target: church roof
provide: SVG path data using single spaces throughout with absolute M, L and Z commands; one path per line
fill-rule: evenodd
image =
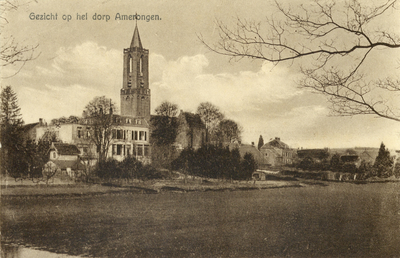
M 138 48 L 143 48 L 142 45 L 140 38 L 138 28 L 136 24 L 133 36 L 130 47 L 131 48 L 137 47 Z

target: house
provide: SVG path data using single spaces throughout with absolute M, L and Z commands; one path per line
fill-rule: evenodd
M 322 148 L 324 149 L 301 149 L 297 150 L 297 158 L 301 160 L 307 157 L 311 158 L 316 162 L 321 162 L 328 159 L 331 155 L 331 151 L 327 148 Z
M 24 142 L 26 142 L 30 140 L 35 140 L 36 138 L 36 131 L 37 127 L 41 125 L 43 123 L 42 119 L 39 119 L 39 122 L 27 124 L 23 126 L 23 132 Z
M 237 142 L 229 144 L 229 148 L 231 151 L 236 148 L 238 149 L 241 157 L 244 158 L 245 154 L 248 153 L 252 154 L 257 164 L 258 169 L 259 168 L 262 167 L 265 162 L 264 163 L 264 159 L 263 155 L 257 148 L 254 144 L 255 143 L 249 144 L 244 144 Z
M 296 150 L 289 147 L 288 145 L 281 141 L 279 137 L 274 137 L 276 138 L 272 140 L 265 144 L 260 148 L 260 152 L 262 153 L 264 160 L 263 166 L 270 167 L 274 167 L 288 165 L 293 164 L 294 161 L 297 155 Z
M 56 168 L 66 172 L 68 175 L 72 176 L 72 171 L 77 170 L 78 170 L 80 161 L 79 158 L 80 151 L 75 145 L 71 144 L 59 143 L 55 143 L 53 142 L 50 148 L 49 153 L 49 162 L 50 162 L 56 165 Z

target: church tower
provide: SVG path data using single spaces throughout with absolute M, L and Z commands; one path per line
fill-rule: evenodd
M 123 86 L 120 93 L 121 99 L 121 115 L 124 116 L 138 117 L 145 118 L 149 123 L 150 117 L 150 100 L 149 77 L 149 64 L 148 60 L 149 56 L 149 51 L 143 48 L 140 38 L 138 29 L 136 25 L 130 47 L 125 49 L 124 48 L 123 73 Z

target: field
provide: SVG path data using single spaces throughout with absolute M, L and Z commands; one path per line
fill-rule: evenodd
M 102 195 L 64 196 L 30 196 L 2 197 L 1 219 L 2 223 L 2 244 L 16 244 L 35 247 L 53 252 L 84 256 L 88 255 L 96 257 L 400 257 L 400 183 L 375 183 L 360 185 L 345 183 L 329 183 L 328 186 L 313 185 L 298 187 L 240 191 L 196 191 L 183 193 L 173 192 L 163 192 L 156 194 L 143 194 L 135 192 L 108 192 Z

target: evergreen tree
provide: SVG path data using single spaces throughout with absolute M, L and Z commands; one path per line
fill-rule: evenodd
M 25 169 L 25 165 L 21 163 L 23 160 L 21 155 L 24 153 L 22 131 L 23 122 L 18 103 L 17 94 L 12 90 L 11 86 L 7 86 L 1 91 L 0 98 L 1 101 L 0 106 L 0 129 L 1 159 L 0 161 L 1 165 L 1 174 L 5 173 L 18 174 L 26 172 Z
M 258 150 L 260 150 L 260 148 L 264 145 L 264 141 L 262 135 L 260 135 L 258 143 Z
M 374 168 L 376 171 L 377 176 L 382 176 L 386 177 L 391 175 L 391 168 L 393 164 L 393 159 L 391 158 L 389 150 L 385 148 L 385 146 L 383 142 L 382 142 L 377 156 L 374 164 Z

